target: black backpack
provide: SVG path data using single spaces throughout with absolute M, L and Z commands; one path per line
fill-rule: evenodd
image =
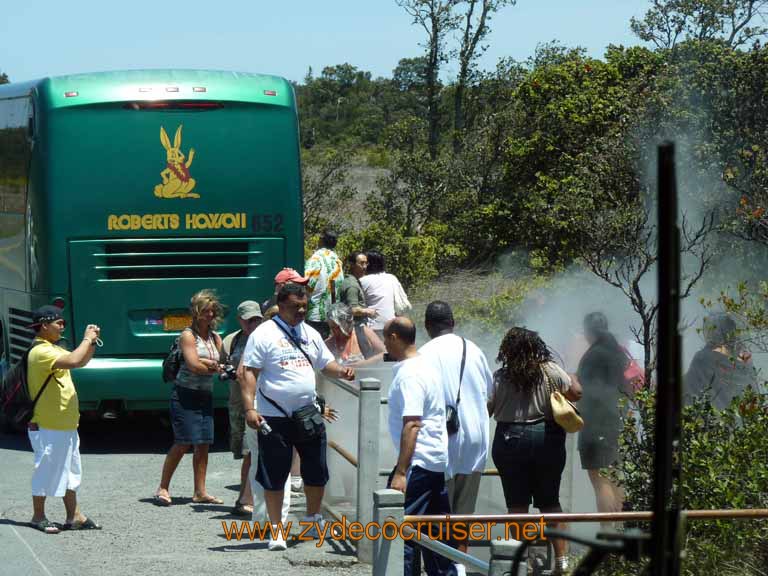
M 53 376 L 53 372 L 50 373 L 34 399 L 30 396 L 28 384 L 28 359 L 30 351 L 37 345 L 43 343 L 38 341 L 32 343 L 28 349 L 24 352 L 18 362 L 12 366 L 3 379 L 0 394 L 0 408 L 6 421 L 16 428 L 24 428 L 33 417 L 35 405 Z
M 183 360 L 183 354 L 180 345 L 180 335 L 173 342 L 167 355 L 164 359 L 162 365 L 162 378 L 165 383 L 175 382 Z M 196 331 L 191 327 L 185 329 L 192 330 L 193 334 L 197 335 Z
M 180 337 L 179 335 L 173 342 L 169 351 L 162 364 L 162 380 L 167 383 L 175 381 L 181 366 L 183 359 L 183 355 L 179 343 Z

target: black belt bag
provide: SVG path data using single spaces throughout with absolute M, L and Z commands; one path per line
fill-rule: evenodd
M 283 414 L 292 420 L 297 442 L 300 442 L 313 440 L 320 437 L 325 431 L 325 424 L 320 411 L 315 403 L 311 403 L 301 407 L 295 411 L 289 416 L 287 412 L 279 405 L 265 394 L 259 388 L 259 393 L 269 402 Z
M 305 440 L 312 440 L 321 436 L 325 431 L 325 425 L 321 414 L 316 405 L 313 403 L 304 406 L 295 411 L 291 415 L 298 439 Z

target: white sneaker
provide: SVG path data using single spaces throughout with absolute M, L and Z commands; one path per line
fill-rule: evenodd
M 303 523 L 313 523 L 312 528 L 307 531 L 304 536 L 317 539 L 320 537 L 320 533 L 323 533 L 326 522 L 323 518 L 321 514 L 317 514 L 304 516 L 302 520 Z M 302 526 L 306 526 L 306 524 L 302 524 Z
M 303 481 L 301 476 L 291 476 L 291 492 L 300 493 L 303 491 Z
M 569 568 L 568 556 L 563 557 L 557 557 L 555 560 L 555 564 L 551 574 L 554 576 L 558 576 L 566 574 Z
M 268 551 L 283 551 L 287 550 L 287 544 L 281 532 L 279 531 L 277 526 L 273 525 L 273 534 L 277 537 L 271 538 L 268 544 Z

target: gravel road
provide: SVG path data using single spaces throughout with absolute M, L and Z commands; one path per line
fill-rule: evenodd
M 0 435 L 0 474 L 3 497 L 0 507 L 0 575 L 69 575 L 218 574 L 279 574 L 283 576 L 306 574 L 309 568 L 314 576 L 370 574 L 370 566 L 357 563 L 352 549 L 344 542 L 326 541 L 319 549 L 314 542 L 290 542 L 287 552 L 268 552 L 266 542 L 226 540 L 221 522 L 238 520 L 229 513 L 236 497 L 240 462 L 232 459 L 222 433 L 210 456 L 207 479 L 209 492 L 225 500 L 225 505 L 199 505 L 191 503 L 192 487 L 191 455 L 185 456 L 170 487 L 175 504 L 166 509 L 153 505 L 151 497 L 157 485 L 165 453 L 172 440 L 171 432 L 159 416 L 147 416 L 108 422 L 83 422 L 80 430 L 83 465 L 83 482 L 79 494 L 82 510 L 103 525 L 103 531 L 65 532 L 55 535 L 45 535 L 26 526 L 31 516 L 30 480 L 32 469 L 32 455 L 26 435 Z M 64 522 L 64 509 L 61 499 L 49 499 L 46 513 L 51 521 Z M 296 522 L 304 513 L 303 497 L 293 496 L 292 519 Z

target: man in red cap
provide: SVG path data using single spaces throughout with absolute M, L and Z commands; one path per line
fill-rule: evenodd
M 282 287 L 288 283 L 294 283 L 302 285 L 307 285 L 309 279 L 299 274 L 294 268 L 284 268 L 276 275 L 274 280 L 275 286 L 273 295 L 269 299 L 264 301 L 261 305 L 261 310 L 263 314 L 266 314 L 267 310 L 277 305 L 277 295 Z

